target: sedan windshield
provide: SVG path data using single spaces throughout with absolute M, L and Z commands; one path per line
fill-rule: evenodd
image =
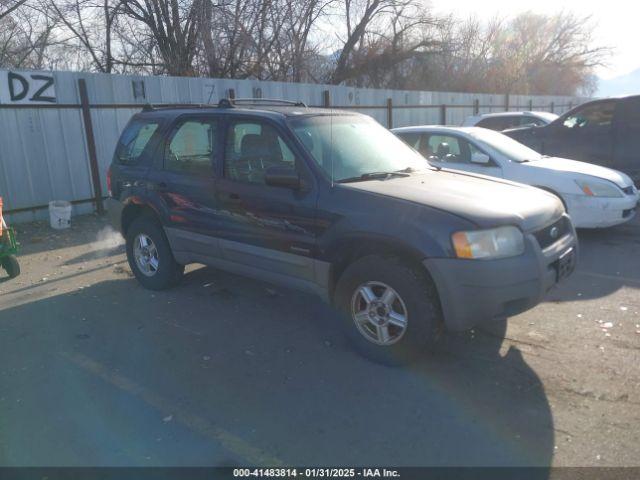
M 299 118 L 291 120 L 292 129 L 311 154 L 314 160 L 331 179 L 338 182 L 358 179 L 385 178 L 385 174 L 404 173 L 428 168 L 426 162 L 419 154 L 374 120 L 361 115 L 319 115 L 311 117 Z
M 521 163 L 538 160 L 542 158 L 541 154 L 509 137 L 501 133 L 485 129 L 476 129 L 469 134 L 483 145 L 500 153 L 513 161 Z

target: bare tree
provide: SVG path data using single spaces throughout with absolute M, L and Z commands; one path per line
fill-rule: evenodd
M 463 21 L 451 20 L 447 28 L 441 31 L 442 53 L 429 58 L 427 62 L 417 66 L 413 77 L 423 79 L 423 83 L 411 86 L 417 88 L 499 93 L 544 94 L 563 94 L 572 95 L 579 91 L 593 89 L 593 69 L 604 61 L 609 49 L 594 43 L 592 36 L 594 26 L 590 18 L 565 13 L 549 16 L 527 12 L 510 19 L 495 18 L 484 23 L 473 18 Z
M 496 18 L 483 22 L 475 18 L 457 19 L 452 15 L 435 17 L 423 0 L 5 0 L 0 0 L 0 66 L 33 68 L 65 68 L 106 72 L 126 72 L 305 82 L 326 82 L 367 87 L 535 94 L 574 94 L 579 91 L 592 92 L 595 86 L 593 69 L 604 62 L 610 50 L 597 44 L 592 35 L 594 24 L 590 18 L 564 13 L 549 16 L 527 12 L 510 19 Z
M 61 42 L 55 32 L 58 23 L 44 14 L 30 2 L 22 1 L 5 2 L 6 8 L 0 11 L 0 66 L 16 68 L 47 68 L 51 66 L 50 50 Z
M 131 19 L 146 25 L 155 41 L 157 50 L 162 58 L 166 71 L 169 75 L 186 76 L 195 75 L 193 66 L 197 44 L 200 21 L 200 15 L 203 11 L 202 4 L 205 0 L 121 0 L 121 12 Z
M 8 17 L 11 13 L 15 11 L 27 2 L 27 0 L 4 0 L 0 2 L 0 20 L 6 17 Z
M 385 68 L 389 70 L 411 58 L 423 53 L 436 44 L 430 35 L 430 29 L 438 23 L 421 2 L 414 0 L 341 0 L 340 5 L 344 21 L 345 33 L 335 67 L 330 79 L 331 83 L 339 84 L 349 80 L 378 78 L 373 82 L 378 85 L 383 80 L 381 74 Z
M 82 55 L 88 54 L 91 59 L 92 68 L 103 73 L 112 73 L 114 66 L 113 43 L 114 27 L 122 0 L 49 0 L 48 5 L 52 14 L 61 22 L 77 42 Z M 68 41 L 69 46 L 73 46 L 71 41 Z

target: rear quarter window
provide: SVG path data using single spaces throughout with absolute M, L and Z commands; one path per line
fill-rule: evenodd
M 128 124 L 123 132 L 116 148 L 115 159 L 118 163 L 125 164 L 132 164 L 137 163 L 159 125 L 158 121 L 138 120 L 134 120 Z
M 396 135 L 407 144 L 418 151 L 421 136 L 420 133 L 411 132 L 407 133 L 403 132 Z

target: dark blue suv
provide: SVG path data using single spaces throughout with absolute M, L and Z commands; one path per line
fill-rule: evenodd
M 409 360 L 435 342 L 443 327 L 461 331 L 496 318 L 517 314 L 536 305 L 550 288 L 573 271 L 577 254 L 576 233 L 558 198 L 530 186 L 428 166 L 419 154 L 367 116 L 350 112 L 308 108 L 303 105 L 265 100 L 253 103 L 223 101 L 218 107 L 147 108 L 133 117 L 120 138 L 109 174 L 109 212 L 114 224 L 126 237 L 128 259 L 133 273 L 144 287 L 161 290 L 178 283 L 186 264 L 198 263 L 318 294 L 337 308 L 347 333 L 363 353 L 382 361 L 393 363 Z

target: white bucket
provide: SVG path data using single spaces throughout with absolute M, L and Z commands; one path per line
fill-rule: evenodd
M 68 201 L 57 200 L 49 202 L 49 206 L 50 224 L 53 229 L 65 229 L 70 227 L 72 206 Z

